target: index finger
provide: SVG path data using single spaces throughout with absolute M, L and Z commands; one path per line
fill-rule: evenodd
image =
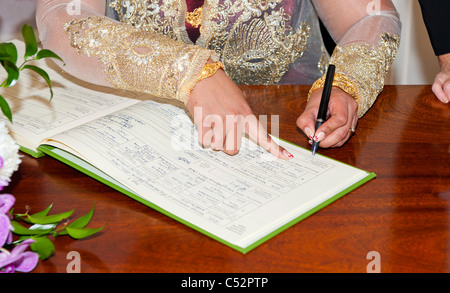
M 278 158 L 287 160 L 293 158 L 293 155 L 289 153 L 286 149 L 278 145 L 271 137 L 267 132 L 265 128 L 258 120 L 255 115 L 251 115 L 246 117 L 245 133 L 251 138 L 260 146 Z
M 306 110 L 298 117 L 297 122 L 297 126 L 307 135 L 309 139 L 313 139 L 313 138 L 315 131 L 315 123 L 317 116 L 317 109 L 315 108 L 311 108 Z

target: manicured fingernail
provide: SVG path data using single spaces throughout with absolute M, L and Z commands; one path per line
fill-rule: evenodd
M 293 155 L 286 150 L 283 150 L 283 155 L 288 158 L 290 158 L 290 159 L 294 157 Z
M 319 142 L 322 140 L 323 140 L 323 139 L 325 135 L 323 132 L 320 132 L 319 134 L 314 137 L 314 141 Z
M 306 127 L 304 130 L 305 134 L 311 139 L 313 138 L 314 133 L 310 128 Z

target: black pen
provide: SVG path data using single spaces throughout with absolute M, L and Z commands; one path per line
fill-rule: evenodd
M 319 108 L 317 119 L 315 125 L 315 131 L 326 121 L 329 101 L 332 87 L 334 78 L 335 66 L 331 64 L 328 67 L 326 78 Z M 313 138 L 312 147 L 312 152 L 313 158 L 319 147 L 319 142 L 316 142 Z

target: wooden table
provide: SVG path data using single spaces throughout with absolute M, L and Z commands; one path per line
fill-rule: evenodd
M 374 106 L 359 122 L 356 133 L 346 145 L 337 149 L 319 150 L 322 154 L 377 174 L 376 178 L 280 234 L 249 253 L 244 255 L 159 213 L 49 157 L 37 159 L 24 155 L 19 170 L 14 174 L 11 185 L 4 190 L 16 196 L 15 211 L 22 212 L 27 205 L 37 212 L 53 203 L 52 213 L 75 209 L 74 216 L 86 214 L 95 202 L 96 211 L 90 226 L 97 227 L 106 224 L 106 228 L 98 235 L 82 240 L 74 240 L 68 237 L 55 238 L 56 254 L 49 259 L 40 262 L 33 272 L 65 272 L 71 260 L 67 258 L 69 252 L 77 251 L 81 258 L 81 272 L 140 272 L 215 273 L 348 272 L 365 273 L 372 259 L 366 259 L 370 252 L 379 253 L 381 272 L 450 272 L 450 105 L 445 105 L 436 99 L 428 86 L 387 86 Z M 297 129 L 295 121 L 304 107 L 308 86 L 241 86 L 256 115 L 280 115 L 280 136 L 304 148 L 311 147 Z

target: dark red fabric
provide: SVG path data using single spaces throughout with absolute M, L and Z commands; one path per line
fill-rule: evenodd
M 186 26 L 187 32 L 191 40 L 195 43 L 198 38 L 200 34 L 199 28 L 194 28 L 193 26 L 186 22 Z M 187 7 L 187 11 L 190 12 L 194 11 L 196 8 L 200 7 L 204 4 L 204 0 L 186 0 Z

